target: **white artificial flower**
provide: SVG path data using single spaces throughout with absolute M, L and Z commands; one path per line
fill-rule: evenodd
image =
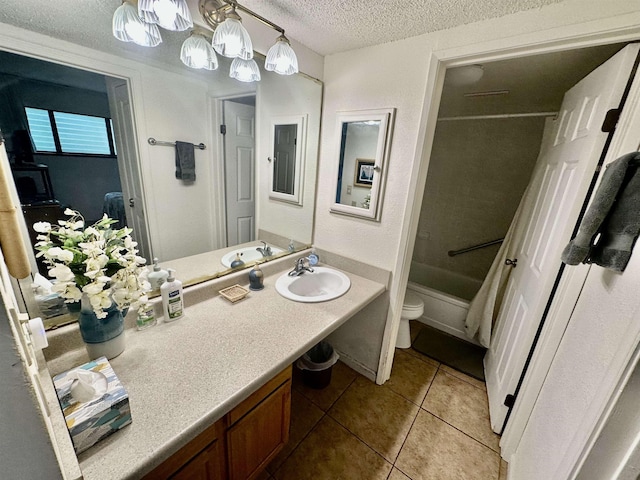
M 101 294 L 104 290 L 104 283 L 97 282 L 93 282 L 86 285 L 81 290 L 91 296 L 93 296 Z
M 58 259 L 58 256 L 64 251 L 59 247 L 52 247 L 45 252 L 45 256 L 52 259 Z
M 70 216 L 74 216 L 79 215 L 79 212 L 73 210 L 69 208 L 66 208 L 64 212 L 65 215 Z
M 57 258 L 61 261 L 68 263 L 72 262 L 74 257 L 73 253 L 67 250 L 63 250 L 58 254 Z
M 68 282 L 74 280 L 75 276 L 69 267 L 65 265 L 57 264 L 49 270 L 49 276 L 56 278 L 60 282 Z
M 48 222 L 36 222 L 33 226 L 34 231 L 38 232 L 39 233 L 47 233 L 51 231 L 51 224 Z

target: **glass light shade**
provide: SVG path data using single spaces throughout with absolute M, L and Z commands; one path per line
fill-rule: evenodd
M 282 34 L 268 51 L 265 63 L 265 69 L 269 71 L 273 71 L 281 75 L 289 75 L 298 73 L 298 63 L 296 55 L 287 38 Z
M 138 12 L 140 17 L 144 22 L 158 25 L 165 29 L 172 31 L 183 31 L 193 27 L 191 15 L 187 5 L 186 0 L 139 0 L 138 5 Z
M 218 68 L 218 62 L 217 57 L 213 48 L 207 40 L 200 34 L 194 33 L 184 41 L 182 45 L 180 57 L 183 63 L 190 68 L 201 69 L 214 70 Z
M 136 8 L 128 1 L 124 1 L 120 7 L 118 7 L 114 13 L 112 24 L 112 31 L 115 38 L 124 42 L 132 42 L 142 46 L 151 47 L 156 46 L 162 42 L 159 30 L 156 25 L 143 22 L 139 16 Z
M 235 58 L 231 64 L 230 73 L 230 77 L 243 82 L 249 82 L 260 81 L 261 77 L 259 69 L 254 59 L 247 60 L 240 58 Z
M 240 58 L 245 60 L 249 60 L 253 58 L 253 49 L 251 39 L 247 31 L 239 20 L 232 18 L 227 18 L 224 22 L 217 27 L 214 33 L 212 44 L 217 53 L 229 58 Z

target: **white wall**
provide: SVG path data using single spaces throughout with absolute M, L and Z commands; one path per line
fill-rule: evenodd
M 313 222 L 318 154 L 318 144 L 320 132 L 320 116 L 322 97 L 322 84 L 301 76 L 291 76 L 285 77 L 269 72 L 264 72 L 258 86 L 257 111 L 257 140 L 256 151 L 258 228 L 306 244 L 312 243 L 313 233 Z M 271 149 L 273 145 L 271 126 L 273 118 L 280 116 L 305 116 L 306 140 L 304 147 L 298 142 L 297 148 L 303 148 L 302 159 L 304 170 L 301 180 L 302 192 L 302 206 L 269 198 L 270 182 L 270 171 L 272 164 L 266 159 L 273 156 Z

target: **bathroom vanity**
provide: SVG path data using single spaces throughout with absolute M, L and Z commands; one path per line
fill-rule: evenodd
M 50 347 L 44 351 L 48 361 L 40 371 L 40 381 L 55 430 L 55 441 L 69 478 L 100 479 L 145 478 L 196 478 L 255 479 L 287 441 L 290 410 L 291 365 L 302 354 L 386 291 L 386 285 L 347 272 L 352 285 L 344 295 L 331 301 L 318 303 L 298 303 L 283 297 L 276 292 L 275 283 L 279 276 L 291 269 L 292 261 L 290 257 L 263 264 L 265 290 L 251 293 L 242 301 L 233 305 L 218 294 L 219 290 L 236 283 L 246 286 L 248 281 L 247 271 L 239 272 L 184 289 L 186 316 L 175 322 L 163 323 L 142 332 L 133 329 L 135 311 L 126 316 L 126 350 L 109 362 L 128 391 L 132 414 L 132 424 L 106 438 L 76 458 L 50 380 L 51 376 L 84 363 L 88 358 L 75 324 L 49 332 Z

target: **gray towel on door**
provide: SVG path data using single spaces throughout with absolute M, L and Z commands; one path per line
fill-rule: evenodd
M 618 272 L 624 271 L 632 252 L 633 247 L 640 232 L 640 172 L 638 168 L 640 164 L 640 152 L 633 152 L 623 156 L 612 162 L 607 166 L 593 200 L 580 225 L 577 235 L 564 249 L 561 257 L 563 262 L 570 265 L 576 265 L 580 263 L 593 263 Z
M 176 157 L 175 161 L 176 165 L 176 178 L 184 181 L 193 182 L 196 180 L 195 165 L 195 159 L 194 146 L 192 143 L 177 141 L 175 143 L 176 153 Z

